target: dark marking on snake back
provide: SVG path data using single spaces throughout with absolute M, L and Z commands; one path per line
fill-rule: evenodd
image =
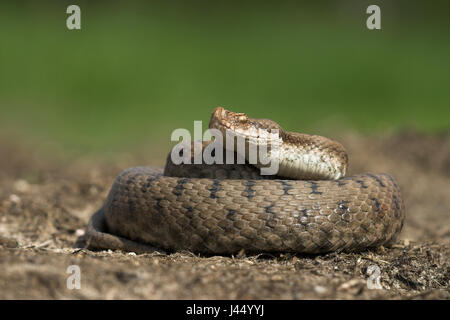
M 393 199 L 395 207 L 394 213 L 395 217 L 399 218 L 398 217 L 401 215 L 399 214 L 400 208 L 399 203 L 396 195 L 393 195 Z
M 338 187 L 341 187 L 346 185 L 346 182 L 345 184 L 344 179 L 340 179 L 336 180 L 331 180 L 337 183 Z
M 230 209 L 229 208 L 226 216 L 227 218 L 231 218 L 236 212 L 235 210 Z
M 254 195 L 255 191 L 251 188 L 255 185 L 255 182 L 250 180 L 249 179 L 246 183 L 246 187 L 245 192 L 247 193 L 246 196 L 247 198 L 251 198 L 255 196 Z
M 349 211 L 349 207 L 346 205 L 351 201 L 345 200 L 341 200 L 338 204 L 339 209 L 344 210 L 342 211 L 347 212 Z
M 127 176 L 125 183 L 125 190 L 130 191 L 130 186 L 133 186 L 134 182 L 134 176 Z
M 182 178 L 177 181 L 177 185 L 174 189 L 174 191 L 173 193 L 178 197 L 182 195 L 182 191 L 186 188 L 184 188 L 184 184 L 190 180 L 187 178 Z
M 396 189 L 398 189 L 398 187 L 399 187 L 397 183 L 393 178 L 393 177 L 388 174 L 381 174 L 385 176 L 392 182 Z
M 128 174 L 127 176 L 126 185 L 131 185 L 135 184 L 136 178 L 140 176 L 140 173 L 138 172 L 133 172 L 132 174 Z
M 146 189 L 150 188 L 152 182 L 156 181 L 161 175 L 159 174 L 157 175 L 152 177 L 148 177 L 146 180 L 145 188 L 148 188 Z
M 193 217 L 193 212 L 194 208 L 191 206 L 190 206 L 186 207 L 186 209 L 187 211 L 185 213 L 186 217 L 191 218 Z
M 156 204 L 159 212 L 162 208 L 162 205 L 161 207 L 160 202 L 164 199 L 160 198 L 156 198 L 155 201 L 156 199 Z
M 293 188 L 292 187 L 288 182 L 284 180 L 280 180 L 285 195 L 287 195 L 289 194 L 288 191 Z
M 356 180 L 356 182 L 360 184 L 361 188 L 366 189 L 369 187 L 365 185 L 363 180 Z
M 214 178 L 213 183 L 209 190 L 210 190 L 210 196 L 208 196 L 212 199 L 216 199 L 217 198 L 216 194 L 220 189 L 220 180 Z
M 308 181 L 309 184 L 310 182 L 311 191 L 312 189 L 311 194 L 317 194 L 319 195 L 323 193 L 319 191 L 318 190 L 318 186 L 317 182 L 313 181 Z
M 378 200 L 377 198 L 372 198 L 371 200 L 374 202 L 376 209 L 377 212 L 380 212 L 381 210 L 381 205 Z
M 386 187 L 384 183 L 376 176 L 370 173 L 369 173 L 366 175 L 372 178 L 382 187 Z

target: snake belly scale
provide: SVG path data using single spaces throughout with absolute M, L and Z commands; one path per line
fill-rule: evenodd
M 405 215 L 405 206 L 397 183 L 390 175 L 366 173 L 361 175 L 346 177 L 347 156 L 340 144 L 322 137 L 296 134 L 280 131 L 290 150 L 300 142 L 300 151 L 304 153 L 320 153 L 319 157 L 308 156 L 302 159 L 324 159 L 324 154 L 329 165 L 304 166 L 313 169 L 296 175 L 295 179 L 303 178 L 307 180 L 295 180 L 284 175 L 267 178 L 259 175 L 258 168 L 248 165 L 222 165 L 216 164 L 174 165 L 168 156 L 165 169 L 150 167 L 136 167 L 127 169 L 117 177 L 102 208 L 93 215 L 86 229 L 85 240 L 90 248 L 103 249 L 117 249 L 142 253 L 157 250 L 175 251 L 184 250 L 207 254 L 234 254 L 243 250 L 250 253 L 269 252 L 320 253 L 335 251 L 360 251 L 372 247 L 391 244 L 396 240 L 403 226 Z M 226 129 L 234 128 L 231 119 L 236 118 L 236 125 L 242 124 L 281 129 L 278 125 L 270 120 L 251 119 L 219 107 L 213 113 L 210 124 L 221 129 L 217 123 L 223 116 Z M 281 168 L 280 172 L 290 173 L 292 168 L 285 170 Z

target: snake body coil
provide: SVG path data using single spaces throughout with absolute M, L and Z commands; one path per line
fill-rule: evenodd
M 213 113 L 209 127 L 232 130 L 249 138 L 245 126 L 259 127 L 267 130 L 278 129 L 287 151 L 296 150 L 301 154 L 280 159 L 279 176 L 267 178 L 259 175 L 257 168 L 249 165 L 220 165 L 216 164 L 176 165 L 168 158 L 165 170 L 149 167 L 138 167 L 127 169 L 117 177 L 102 208 L 93 215 L 87 228 L 86 239 L 90 248 L 115 249 L 138 252 L 147 252 L 159 249 L 172 251 L 185 250 L 209 254 L 233 254 L 243 250 L 247 252 L 285 252 L 318 253 L 334 251 L 356 251 L 392 243 L 401 231 L 405 215 L 405 207 L 397 184 L 391 176 L 386 174 L 366 174 L 344 178 L 347 162 L 347 155 L 340 144 L 322 137 L 284 132 L 274 121 L 250 119 L 243 114 L 233 113 L 219 107 Z M 261 139 L 261 134 L 250 133 L 250 140 Z M 294 180 L 281 178 L 287 176 L 312 180 Z M 281 155 L 286 157 L 284 150 Z

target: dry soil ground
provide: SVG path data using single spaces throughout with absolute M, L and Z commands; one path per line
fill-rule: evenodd
M 400 134 L 372 137 L 363 137 L 352 134 L 344 135 L 339 139 L 348 149 L 350 160 L 350 174 L 368 171 L 390 173 L 399 181 L 407 207 L 407 217 L 400 241 L 391 248 L 381 248 L 360 253 L 345 253 L 311 256 L 286 254 L 250 256 L 199 256 L 185 252 L 167 255 L 158 253 L 138 255 L 107 251 L 98 252 L 73 248 L 78 236 L 85 226 L 90 216 L 102 203 L 116 175 L 129 166 L 150 164 L 162 166 L 168 147 L 157 154 L 144 153 L 114 157 L 108 160 L 91 158 L 72 158 L 50 153 L 10 138 L 0 139 L 0 299 L 66 299 L 112 299 L 300 299 L 450 299 L 448 246 L 450 242 L 450 137 L 448 133 L 426 136 L 406 131 Z M 81 269 L 81 290 L 69 290 L 66 285 L 67 275 L 66 270 L 69 265 L 78 265 Z M 376 290 L 367 288 L 367 268 L 375 264 L 380 270 L 382 289 Z

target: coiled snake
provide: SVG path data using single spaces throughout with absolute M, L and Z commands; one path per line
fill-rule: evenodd
M 117 249 L 140 253 L 158 250 L 176 251 L 183 250 L 208 254 L 234 254 L 243 250 L 247 252 L 280 252 L 321 253 L 333 251 L 358 251 L 382 245 L 388 245 L 395 241 L 402 228 L 405 215 L 405 207 L 396 181 L 388 174 L 364 174 L 344 178 L 347 166 L 347 155 L 341 144 L 322 137 L 283 131 L 279 125 L 270 120 L 248 118 L 245 114 L 230 112 L 218 106 L 211 116 L 210 127 L 225 132 L 233 131 L 236 135 L 244 137 L 248 146 L 249 142 L 258 143 L 277 130 L 281 144 L 278 176 L 261 176 L 257 168 L 248 164 L 223 165 L 219 164 L 188 164 L 174 165 L 169 154 L 165 169 L 149 167 L 138 167 L 127 169 L 117 177 L 102 208 L 93 215 L 86 229 L 85 238 L 88 247 L 102 249 Z M 308 180 L 293 180 L 282 177 L 298 178 Z

